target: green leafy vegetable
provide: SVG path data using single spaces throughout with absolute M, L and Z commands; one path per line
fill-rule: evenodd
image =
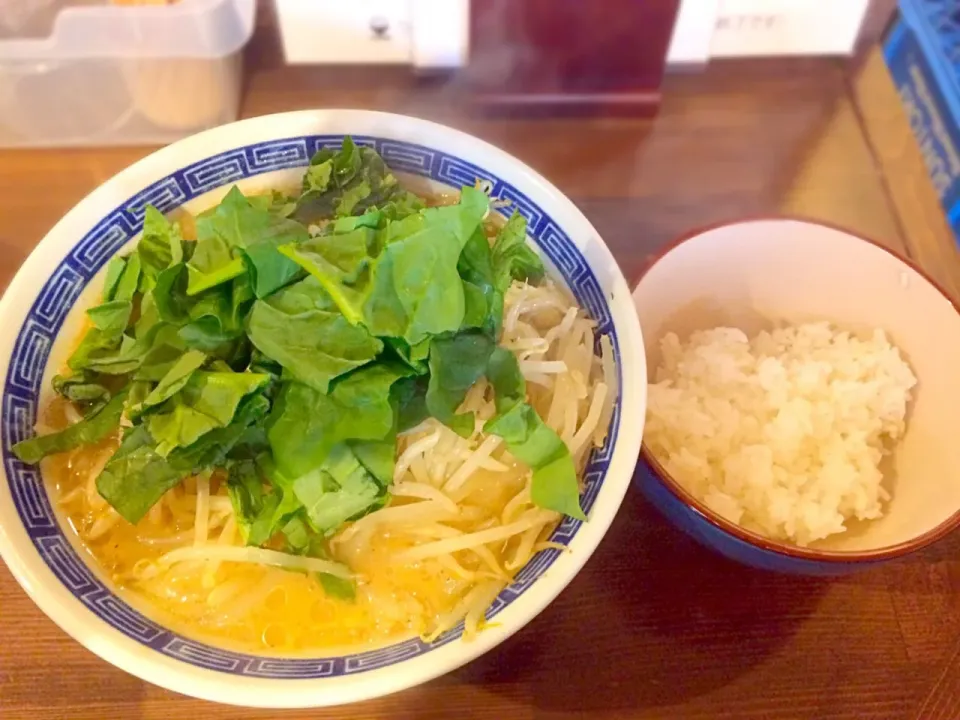
M 164 216 L 152 206 L 148 206 L 145 212 L 143 232 L 137 247 L 137 254 L 141 263 L 143 276 L 147 281 L 148 289 L 162 271 L 181 262 L 183 258 L 182 238 L 177 226 L 168 222 Z
M 254 461 L 246 460 L 233 464 L 228 480 L 228 494 L 231 500 L 241 535 L 247 545 L 262 545 L 271 539 L 299 509 L 299 502 L 290 490 L 284 490 L 278 485 L 267 488 L 260 469 Z M 306 541 L 307 528 L 301 523 L 299 527 Z
M 292 217 L 306 224 L 321 222 L 331 218 L 362 214 L 370 208 L 390 208 L 391 217 L 396 218 L 408 215 L 422 208 L 422 201 L 403 189 L 373 148 L 357 146 L 350 138 L 346 138 L 340 150 L 322 149 L 315 154 L 304 177 L 302 193 Z
M 97 479 L 96 483 L 99 494 L 112 505 L 117 512 L 129 522 L 137 523 L 165 492 L 178 484 L 188 472 L 175 467 L 155 451 L 150 436 L 145 427 L 139 426 L 126 434 L 120 447 L 107 464 Z
M 363 327 L 352 325 L 338 311 L 314 310 L 292 313 L 287 311 L 300 308 L 282 300 L 278 307 L 268 299 L 255 302 L 248 324 L 249 339 L 259 351 L 282 366 L 293 378 L 310 385 L 321 392 L 326 392 L 331 380 L 372 360 L 382 350 L 383 344 Z
M 369 292 L 363 307 L 363 322 L 375 336 L 401 337 L 412 346 L 434 335 L 457 330 L 463 321 L 465 306 L 462 283 L 456 268 L 461 249 L 455 235 L 438 226 L 428 227 L 410 236 L 393 241 L 385 249 L 372 270 Z
M 94 413 L 109 401 L 111 394 L 99 375 L 86 371 L 67 376 L 58 375 L 53 378 L 52 383 L 55 392 L 83 409 L 86 414 Z
M 127 259 L 120 256 L 115 256 L 108 262 L 101 300 L 103 302 L 107 302 L 114 299 L 119 282 L 127 265 Z
M 391 433 L 382 440 L 373 440 L 369 441 L 355 440 L 347 441 L 347 444 L 353 452 L 357 459 L 366 469 L 384 488 L 392 484 L 395 463 L 396 437 Z
M 146 420 L 147 427 L 157 444 L 156 450 L 159 455 L 165 456 L 175 448 L 188 446 L 213 429 L 227 426 L 233 418 L 237 407 L 244 396 L 261 388 L 269 381 L 269 376 L 250 373 L 216 372 L 194 372 L 179 392 L 162 407 L 171 406 L 168 410 L 149 415 Z
M 120 336 L 126 328 L 132 311 L 132 305 L 130 301 L 114 300 L 102 304 L 88 310 L 87 314 L 93 326 L 106 335 Z
M 37 436 L 19 442 L 12 447 L 14 454 L 24 463 L 35 463 L 47 455 L 67 451 L 83 445 L 98 442 L 112 433 L 118 426 L 124 405 L 125 393 L 121 392 L 113 397 L 101 410 L 61 431 L 41 436 Z
M 140 284 L 141 270 L 142 263 L 138 254 L 132 254 L 126 261 L 123 271 L 118 280 L 109 300 L 127 301 L 133 298 Z
M 70 372 L 53 378 L 54 390 L 82 410 L 84 419 L 60 432 L 19 442 L 13 450 L 25 463 L 122 433 L 120 445 L 96 480 L 98 491 L 128 522 L 136 523 L 171 488 L 196 473 L 222 472 L 243 541 L 258 546 L 283 542 L 288 551 L 325 558 L 325 536 L 389 501 L 398 435 L 432 416 L 466 437 L 475 429 L 474 415 L 457 412 L 469 389 L 485 374 L 495 390 L 497 412 L 485 429 L 503 437 L 511 454 L 533 468 L 532 497 L 536 504 L 582 518 L 573 460 L 564 444 L 526 401 L 526 388 L 514 354 L 498 347 L 505 293 L 514 280 L 538 281 L 544 266 L 526 240 L 526 221 L 516 212 L 490 242 L 484 222 L 491 206 L 486 194 L 467 186 L 456 204 L 426 208 L 421 199 L 403 189 L 374 149 L 345 139 L 340 149 L 323 149 L 314 156 L 298 190 L 246 197 L 234 186 L 216 206 L 196 217 L 196 240 L 185 241 L 180 228 L 152 206 L 145 209 L 142 233 L 134 251 L 107 263 L 100 303 L 86 311 L 91 325 L 68 360 Z M 355 597 L 354 583 L 321 573 L 317 578 L 328 595 L 346 600 Z
M 207 358 L 205 354 L 194 349 L 185 353 L 169 370 L 143 401 L 143 406 L 150 406 L 160 404 L 181 390 L 190 379 L 194 372 L 200 368 Z
M 392 386 L 410 372 L 408 368 L 392 363 L 377 363 L 353 373 L 335 385 L 328 395 L 299 382 L 285 382 L 271 415 L 268 437 L 278 466 L 286 475 L 295 478 L 309 473 L 322 465 L 333 446 L 345 440 L 382 440 L 395 428 L 395 414 L 391 391 Z
M 325 593 L 332 598 L 348 601 L 354 601 L 356 598 L 356 586 L 354 581 L 332 575 L 328 573 L 317 573 L 318 579 Z
M 582 520 L 586 519 L 579 503 L 579 485 L 573 460 L 568 449 L 560 437 L 545 424 L 533 408 L 524 401 L 525 385 L 515 355 L 499 347 L 491 357 L 488 377 L 496 392 L 498 414 L 486 423 L 484 431 L 502 436 L 510 453 L 533 470 L 531 485 L 531 498 L 535 504 Z
M 122 347 L 125 338 L 124 332 L 130 319 L 133 307 L 132 300 L 137 290 L 141 274 L 141 263 L 138 255 L 134 254 L 124 261 L 122 269 L 118 263 L 113 263 L 108 267 L 107 280 L 111 285 L 104 293 L 104 302 L 87 310 L 87 314 L 93 326 L 86 334 L 67 361 L 68 366 L 75 371 L 93 368 L 97 362 L 115 355 Z
M 249 264 L 254 278 L 253 288 L 256 297 L 263 298 L 292 281 L 302 272 L 297 265 L 276 251 L 278 246 L 302 242 L 310 236 L 303 225 L 251 202 L 234 186 L 214 212 L 197 219 L 197 248 L 188 266 L 189 272 L 188 294 L 193 295 L 242 275 Z
M 526 244 L 526 219 L 518 213 L 514 213 L 498 234 L 492 249 L 492 262 L 496 286 L 501 292 L 505 292 L 512 280 L 536 282 L 543 278 L 544 268 L 541 260 L 532 248 Z
M 412 429 L 431 416 L 426 403 L 426 395 L 428 387 L 428 379 L 420 377 L 403 379 L 397 382 L 393 389 L 393 393 L 398 406 L 398 417 L 397 426 L 399 432 Z
M 342 443 L 333 447 L 321 467 L 299 477 L 293 484 L 294 492 L 304 506 L 306 514 L 313 529 L 325 535 L 334 531 L 346 520 L 369 511 L 383 493 L 383 489 L 377 481 L 358 460 L 350 448 Z
M 360 276 L 371 260 L 368 254 L 368 238 L 373 232 L 367 228 L 358 228 L 354 231 L 343 235 L 317 237 L 298 246 L 283 246 L 278 250 L 308 272 L 321 286 L 347 320 L 355 326 L 362 318 L 362 307 L 366 294 L 366 283 L 357 285 Z
M 484 374 L 495 345 L 494 341 L 486 335 L 475 333 L 463 333 L 451 338 L 434 339 L 431 344 L 429 361 L 430 375 L 426 398 L 426 407 L 430 414 L 464 437 L 468 437 L 474 431 L 474 417 L 472 413 L 456 414 L 456 410 L 463 401 L 468 391 Z

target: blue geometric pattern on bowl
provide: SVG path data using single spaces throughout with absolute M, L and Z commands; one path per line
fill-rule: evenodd
M 41 557 L 67 589 L 98 617 L 127 636 L 167 656 L 206 669 L 253 677 L 303 679 L 348 675 L 379 668 L 421 655 L 462 636 L 462 623 L 430 645 L 414 638 L 378 649 L 345 656 L 286 659 L 231 652 L 173 633 L 130 607 L 91 572 L 65 536 L 57 520 L 38 470 L 17 460 L 9 448 L 33 432 L 44 369 L 58 331 L 77 298 L 103 265 L 141 230 L 145 205 L 152 204 L 165 213 L 204 193 L 262 173 L 307 165 L 312 154 L 322 147 L 339 147 L 344 139 L 340 134 L 291 138 L 245 146 L 204 159 L 159 180 L 107 215 L 79 242 L 46 282 L 19 332 L 4 389 L 2 413 L 2 456 L 16 510 Z M 456 157 L 417 145 L 371 137 L 353 137 L 358 144 L 374 147 L 392 169 L 422 176 L 457 188 L 480 179 L 493 197 L 509 198 L 513 203 L 503 213 L 517 209 L 529 220 L 529 234 L 541 250 L 559 269 L 568 286 L 598 324 L 598 333 L 609 334 L 620 373 L 619 346 L 604 293 L 581 253 L 553 220 L 520 191 L 488 172 Z M 539 552 L 501 593 L 485 614 L 492 619 L 540 578 L 560 554 L 555 548 Z M 603 483 L 616 439 L 620 414 L 619 396 L 606 444 L 592 453 L 584 475 L 583 509 L 590 511 Z M 565 517 L 550 540 L 567 546 L 581 526 L 580 521 Z

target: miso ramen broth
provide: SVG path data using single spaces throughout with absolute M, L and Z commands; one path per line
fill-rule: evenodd
M 487 324 L 433 337 L 428 358 L 401 344 L 409 369 L 384 349 L 331 380 L 325 393 L 286 347 L 277 348 L 256 335 L 257 302 L 284 309 L 297 302 L 291 323 L 311 313 L 337 313 L 326 292 L 313 283 L 315 268 L 290 276 L 282 288 L 247 301 L 244 325 L 255 355 L 227 355 L 223 348 L 199 351 L 188 344 L 159 371 L 147 372 L 147 360 L 123 376 L 71 365 L 60 372 L 57 397 L 48 403 L 36 427 L 41 435 L 96 422 L 117 398 L 125 403 L 117 424 L 91 442 L 64 448 L 65 440 L 23 450 L 24 457 L 43 457 L 42 470 L 57 505 L 88 555 L 138 608 L 178 631 L 229 648 L 271 654 L 363 649 L 417 634 L 430 641 L 464 620 L 466 639 L 482 630 L 485 610 L 533 555 L 550 545 L 549 536 L 565 513 L 580 513 L 577 482 L 591 449 L 604 443 L 617 391 L 611 345 L 565 290 L 546 278 L 528 279 L 517 266 L 539 263 L 520 248 L 498 295 L 493 283 L 484 292 L 503 301 L 488 306 Z M 337 394 L 349 380 L 380 364 L 409 379 L 405 396 L 390 386 L 391 429 L 384 430 L 389 456 L 362 453 L 371 435 L 351 434 L 323 456 L 324 480 L 318 491 L 310 473 L 286 481 L 288 438 L 273 434 L 293 405 L 291 385 L 313 382 L 313 408 L 300 423 L 317 423 L 343 407 L 355 414 L 370 413 L 377 396 L 351 407 Z M 184 415 L 201 406 L 189 393 L 192 381 L 247 381 L 274 360 L 278 366 L 268 384 L 251 389 L 221 426 L 229 431 L 254 400 L 270 406 L 241 434 L 214 448 L 217 461 L 195 461 L 192 470 L 174 476 L 143 512 L 126 496 L 155 476 L 201 443 L 181 427 L 172 442 L 158 418 L 166 408 Z M 137 433 L 149 452 L 148 474 L 129 473 L 113 483 Z M 193 219 L 184 215 L 170 237 L 182 237 L 183 262 L 195 262 L 198 239 Z M 149 317 L 151 285 L 142 275 L 126 332 Z M 497 264 L 503 226 L 485 219 L 483 228 Z M 479 351 L 483 366 L 466 383 L 455 374 Z M 343 480 L 332 466 L 345 446 L 353 475 Z M 337 242 L 323 222 L 311 224 L 310 233 Z M 242 464 L 256 478 L 244 488 L 237 474 Z M 444 369 L 442 353 L 457 350 L 456 360 Z M 103 316 L 93 314 L 94 329 L 105 333 Z M 421 210 L 398 211 L 398 224 Z M 303 310 L 304 298 L 327 305 Z M 438 343 L 470 340 L 452 350 Z M 177 375 L 191 356 L 195 367 Z M 461 269 L 464 282 L 478 278 Z M 391 203 L 409 202 L 393 193 Z

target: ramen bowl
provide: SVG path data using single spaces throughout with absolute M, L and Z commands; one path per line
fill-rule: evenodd
M 0 303 L 0 376 L 2 380 L 2 479 L 0 483 L 0 553 L 19 583 L 43 611 L 76 640 L 107 661 L 147 681 L 192 696 L 230 704 L 264 707 L 312 707 L 349 703 L 401 690 L 446 673 L 490 650 L 531 621 L 571 581 L 602 540 L 629 486 L 639 452 L 645 409 L 645 370 L 641 333 L 628 286 L 608 249 L 582 213 L 551 184 L 517 159 L 469 135 L 419 119 L 375 112 L 331 110 L 298 112 L 255 118 L 213 129 L 163 148 L 113 177 L 78 204 L 43 239 L 21 268 Z M 544 257 L 549 273 L 564 283 L 613 343 L 619 388 L 606 444 L 593 451 L 583 475 L 585 523 L 565 516 L 550 538 L 555 545 L 534 555 L 486 610 L 488 625 L 471 641 L 462 639 L 462 624 L 429 643 L 414 636 L 382 647 L 361 647 L 344 654 L 257 655 L 219 647 L 165 626 L 115 587 L 105 573 L 89 562 L 56 509 L 36 467 L 23 464 L 11 453 L 11 446 L 31 433 L 50 380 L 79 327 L 87 297 L 98 293 L 107 261 L 139 235 L 148 203 L 167 213 L 181 207 L 196 212 L 214 203 L 235 183 L 245 192 L 280 186 L 299 176 L 318 148 L 338 148 L 347 134 L 358 144 L 375 147 L 393 171 L 438 193 L 477 184 L 495 198 L 504 200 L 528 219 L 529 239 Z
M 722 326 L 739 328 L 749 335 L 783 324 L 829 321 L 840 329 L 865 335 L 882 328 L 918 378 L 907 407 L 906 431 L 880 465 L 883 489 L 891 495 L 878 519 L 848 522 L 847 530 L 801 548 L 743 528 L 709 508 L 676 480 L 644 441 L 642 470 L 637 475 L 641 490 L 675 525 L 712 549 L 736 561 L 759 568 L 810 575 L 834 575 L 859 570 L 920 550 L 960 526 L 960 449 L 953 432 L 960 421 L 960 380 L 954 362 L 960 355 L 960 312 L 954 302 L 921 270 L 878 243 L 839 228 L 798 218 L 771 217 L 715 226 L 691 233 L 668 246 L 642 274 L 634 295 L 647 345 L 647 361 L 652 375 L 661 362 L 660 338 L 672 331 L 683 341 L 693 332 Z

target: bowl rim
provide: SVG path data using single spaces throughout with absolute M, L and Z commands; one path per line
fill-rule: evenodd
M 814 561 L 834 565 L 873 563 L 899 558 L 928 547 L 960 527 L 960 509 L 936 526 L 910 540 L 872 550 L 858 551 L 845 551 L 814 549 L 787 544 L 748 530 L 726 519 L 706 506 L 678 483 L 653 454 L 644 437 L 641 447 L 641 457 L 667 490 L 678 500 L 715 528 L 751 546 L 794 560 Z M 919 275 L 943 296 L 960 318 L 960 302 L 954 300 L 941 284 L 915 262 L 871 237 L 838 224 L 798 214 L 782 213 L 748 215 L 729 220 L 705 224 L 681 234 L 647 257 L 632 286 L 634 293 L 649 271 L 671 252 L 685 243 L 718 229 L 761 222 L 794 222 L 821 227 L 836 231 L 884 251 Z
M 120 632 L 88 608 L 58 579 L 45 559 L 40 556 L 12 502 L 0 505 L 0 553 L 17 581 L 39 608 L 68 634 L 99 657 L 144 680 L 187 695 L 228 704 L 269 708 L 301 708 L 337 705 L 378 697 L 423 683 L 455 669 L 489 651 L 531 622 L 573 579 L 596 550 L 611 525 L 630 486 L 640 448 L 646 393 L 642 333 L 633 305 L 629 284 L 605 242 L 581 210 L 560 190 L 524 162 L 480 138 L 453 128 L 416 117 L 368 110 L 333 108 L 276 113 L 245 119 L 190 136 L 149 153 L 106 180 L 66 212 L 27 257 L 0 301 L 0 317 L 12 319 L 0 335 L 0 375 L 6 376 L 12 362 L 13 346 L 22 330 L 21 317 L 40 292 L 30 282 L 51 278 L 49 253 L 68 255 L 90 229 L 120 200 L 176 170 L 246 145 L 319 134 L 371 135 L 461 158 L 521 189 L 556 219 L 555 231 L 568 232 L 596 277 L 604 278 L 601 295 L 620 338 L 620 428 L 609 448 L 609 463 L 588 522 L 578 527 L 571 549 L 536 580 L 537 589 L 511 601 L 498 622 L 469 644 L 448 643 L 414 657 L 399 657 L 388 664 L 358 674 L 308 679 L 249 677 L 200 668 L 172 658 Z M 0 469 L 0 500 L 9 497 L 12 487 L 6 466 Z M 344 657 L 341 652 L 316 659 Z M 69 244 L 61 236 L 73 234 Z

